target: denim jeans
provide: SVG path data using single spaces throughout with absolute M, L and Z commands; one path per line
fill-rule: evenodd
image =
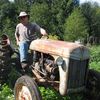
M 21 62 L 29 60 L 28 59 L 28 55 L 29 43 L 26 41 L 21 42 L 19 43 L 19 47 L 20 59 Z

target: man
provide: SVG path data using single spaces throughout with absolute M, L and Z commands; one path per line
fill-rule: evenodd
M 42 34 L 43 35 L 47 35 L 46 31 L 38 25 L 35 23 L 33 23 L 33 24 L 29 22 L 29 15 L 25 12 L 20 12 L 19 16 L 18 17 L 20 22 L 16 27 L 15 36 L 17 44 L 18 46 L 19 44 L 20 59 L 20 61 L 23 69 L 24 68 L 27 66 L 28 57 L 28 53 L 29 45 L 32 40 L 34 40 L 34 36 L 35 32 L 38 32 Z

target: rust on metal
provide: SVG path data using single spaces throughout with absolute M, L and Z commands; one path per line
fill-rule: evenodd
M 65 57 L 69 57 L 71 52 L 75 49 L 80 47 L 84 47 L 80 44 L 79 44 L 71 42 L 59 41 L 55 40 L 51 40 L 47 39 L 48 40 L 39 39 L 37 40 L 32 41 L 31 46 L 30 44 L 30 49 L 33 50 L 39 51 L 45 53 L 54 54 L 52 55 L 57 55 Z

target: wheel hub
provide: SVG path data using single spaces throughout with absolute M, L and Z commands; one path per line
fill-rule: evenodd
M 18 97 L 19 99 L 17 100 L 32 100 L 31 94 L 29 90 L 26 86 L 22 86 L 21 91 L 20 89 Z

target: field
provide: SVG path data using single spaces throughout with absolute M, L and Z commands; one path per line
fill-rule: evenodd
M 43 100 L 86 100 L 86 99 L 83 95 L 79 94 L 74 94 L 64 97 L 62 97 L 58 94 L 60 93 L 58 93 L 54 90 L 50 88 L 39 87 L 40 91 L 42 95 Z M 91 56 L 90 54 L 90 61 L 89 65 L 90 69 L 94 69 L 100 72 L 100 46 L 89 46 Z M 0 86 L 0 100 L 14 100 L 13 90 L 8 87 L 8 85 L 2 85 L 4 86 Z

